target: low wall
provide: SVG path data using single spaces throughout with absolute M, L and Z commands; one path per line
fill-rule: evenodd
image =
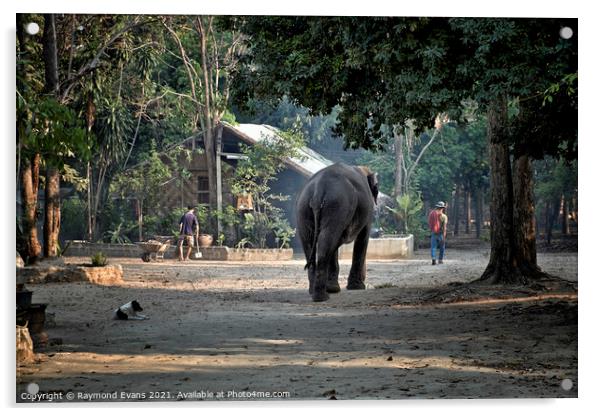
M 201 247 L 202 258 L 198 260 L 241 261 L 272 261 L 291 260 L 293 257 L 293 249 L 239 249 L 222 246 L 213 246 L 211 247 Z M 64 255 L 79 257 L 90 257 L 96 253 L 101 252 L 108 257 L 122 257 L 141 258 L 143 250 L 135 244 L 114 244 L 78 242 L 70 242 L 70 244 Z M 177 259 L 178 255 L 176 246 L 172 245 L 164 252 L 164 259 Z M 194 254 L 196 247 L 191 254 L 191 260 L 194 260 Z
M 239 261 L 276 261 L 291 260 L 293 257 L 293 249 L 239 249 L 221 246 L 201 248 L 200 249 L 202 256 L 201 260 Z
M 414 235 L 403 237 L 370 238 L 367 250 L 367 259 L 408 259 L 413 257 L 414 239 Z M 340 247 L 339 252 L 339 259 L 351 259 L 352 257 L 354 242 Z
M 77 241 L 67 241 L 68 246 L 64 254 L 65 256 L 86 257 L 90 257 L 99 252 L 101 252 L 108 257 L 141 257 L 142 251 L 136 244 L 118 244 L 96 243 L 92 243 Z

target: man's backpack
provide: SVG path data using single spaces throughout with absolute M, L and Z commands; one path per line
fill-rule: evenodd
M 429 215 L 428 220 L 429 227 L 432 232 L 435 233 L 440 233 L 441 229 L 440 218 L 440 213 L 436 210 L 432 210 Z

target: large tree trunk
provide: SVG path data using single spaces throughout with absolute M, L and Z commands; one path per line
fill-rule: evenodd
M 202 17 L 197 17 L 197 25 L 199 33 L 201 58 L 204 88 L 204 106 L 203 110 L 204 124 L 204 140 L 208 177 L 210 207 L 211 211 L 217 208 L 217 183 L 215 137 L 215 128 L 219 121 L 216 117 L 217 111 L 215 107 L 216 103 L 213 102 L 212 79 L 208 62 L 207 39 L 207 29 Z
M 53 14 L 45 14 L 44 17 L 43 48 L 43 54 L 45 69 L 45 92 L 58 98 L 58 90 L 59 86 L 58 79 L 58 68 L 57 43 L 55 25 L 55 19 Z
M 215 210 L 217 206 L 217 188 L 216 155 L 214 132 L 213 128 L 209 127 L 206 130 L 204 137 L 205 152 L 208 178 L 209 198 L 209 205 L 210 210 Z
M 60 226 L 60 177 L 58 169 L 50 165 L 46 171 L 45 196 L 45 210 L 44 233 L 44 257 L 56 257 L 59 253 L 58 246 Z
M 39 178 L 40 154 L 36 153 L 32 155 L 28 154 L 27 150 L 24 146 L 28 113 L 23 111 L 17 114 L 17 135 L 19 156 L 17 177 L 18 179 L 17 188 L 21 193 L 21 241 L 17 244 L 22 247 L 21 255 L 27 263 L 34 263 L 40 255 L 42 250 L 37 236 L 37 210 Z M 24 21 L 22 13 L 16 15 L 18 47 L 17 70 L 23 77 L 17 77 L 17 89 L 25 97 L 28 86 L 29 74 L 25 69 L 24 63 L 28 58 L 25 44 L 27 39 L 24 29 Z
M 513 197 L 512 174 L 509 147 L 506 140 L 508 122 L 507 103 L 506 98 L 498 98 L 491 103 L 488 109 L 488 136 L 490 148 L 491 182 L 491 248 L 489 264 L 480 279 L 492 283 L 527 283 L 518 267 L 518 262 L 513 234 L 514 230 L 513 211 Z
M 535 208 L 533 192 L 533 170 L 530 158 L 526 155 L 521 155 L 514 161 L 513 178 L 514 200 L 514 211 L 513 222 L 514 228 L 513 235 L 515 239 L 516 253 L 518 262 L 518 266 L 524 275 L 533 277 L 543 273 L 537 264 L 536 245 L 536 239 Z
M 44 255 L 47 257 L 54 257 L 58 255 L 58 243 L 60 228 L 60 173 L 51 160 L 46 160 L 47 165 L 45 187 L 45 210 L 44 233 Z M 43 53 L 45 69 L 45 92 L 55 97 L 58 97 L 58 68 L 57 43 L 55 25 L 55 19 L 53 14 L 44 14 L 44 21 L 43 46 Z
M 24 158 L 22 162 L 21 173 L 21 187 L 22 211 L 21 226 L 26 245 L 25 261 L 30 264 L 36 261 L 40 255 L 42 250 L 38 238 L 36 224 L 37 226 L 37 196 L 39 181 L 39 175 L 40 155 L 36 154 L 30 159 Z

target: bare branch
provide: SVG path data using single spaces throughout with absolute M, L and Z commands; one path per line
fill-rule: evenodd
M 435 129 L 435 131 L 428 142 L 427 143 L 422 149 L 421 151 L 413 163 L 408 173 L 408 177 L 410 177 L 417 166 L 420 160 L 430 145 L 432 144 L 439 133 L 440 129 Z
M 191 89 L 191 96 L 180 94 L 170 91 L 172 93 L 190 98 L 197 106 L 198 113 L 200 113 L 201 105 L 198 101 L 196 95 L 195 80 L 193 74 L 198 78 L 198 75 L 194 71 L 194 69 L 191 64 L 184 48 L 179 37 L 172 27 L 168 25 L 164 20 L 163 22 L 162 22 L 164 26 L 170 33 L 177 44 L 179 49 L 181 59 L 184 62 Z

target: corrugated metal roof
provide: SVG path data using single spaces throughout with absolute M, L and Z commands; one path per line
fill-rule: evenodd
M 324 157 L 308 147 L 304 146 L 299 151 L 300 157 L 291 158 L 287 157 L 284 162 L 290 167 L 307 177 L 311 176 L 322 169 L 335 163 Z M 247 143 L 253 144 L 271 140 L 283 140 L 280 134 L 280 130 L 272 126 L 255 124 L 241 124 L 233 125 L 222 121 L 223 126 L 235 132 Z

